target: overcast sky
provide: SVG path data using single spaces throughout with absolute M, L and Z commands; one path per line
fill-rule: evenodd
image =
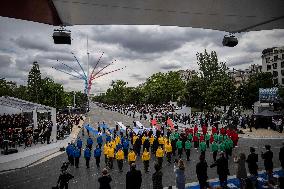
M 209 51 L 216 51 L 220 60 L 225 61 L 230 68 L 246 68 L 251 64 L 261 64 L 261 53 L 263 49 L 276 46 L 284 46 L 284 30 L 279 30 L 261 31 L 238 34 L 239 42 L 238 46 L 234 48 L 222 47 L 222 38 L 226 33 L 218 31 L 188 28 L 159 26 L 74 26 L 69 28 L 72 32 L 72 45 L 54 45 L 52 35 L 54 27 L 47 25 L 31 22 L 0 17 L 0 76 L 10 80 L 15 81 L 19 84 L 26 84 L 28 72 L 31 68 L 33 60 L 39 63 L 41 72 L 43 77 L 47 76 L 52 78 L 57 82 L 63 84 L 66 90 L 79 90 L 83 91 L 83 81 L 54 70 L 52 67 L 60 68 L 76 75 L 76 73 L 63 66 L 60 61 L 80 71 L 80 68 L 76 62 L 71 52 L 73 52 L 82 64 L 85 70 L 87 69 L 87 35 L 89 39 L 90 65 L 90 70 L 103 52 L 105 52 L 96 71 L 115 60 L 116 62 L 103 71 L 106 72 L 127 66 L 124 70 L 107 75 L 96 80 L 93 85 L 91 93 L 98 93 L 105 92 L 112 80 L 116 80 L 121 79 L 127 82 L 129 86 L 136 86 L 146 80 L 146 78 L 159 71 L 166 72 L 171 70 L 190 69 L 198 69 L 196 58 L 196 52 L 203 52 L 205 48 Z

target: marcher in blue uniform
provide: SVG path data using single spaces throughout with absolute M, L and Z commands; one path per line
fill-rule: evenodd
M 86 161 L 86 167 L 89 168 L 89 163 L 91 155 L 91 151 L 87 146 L 84 152 L 84 157 Z
M 100 150 L 101 148 L 103 143 L 103 139 L 101 135 L 100 134 L 97 138 L 97 145 L 98 143 Z
M 87 140 L 87 146 L 91 151 L 93 143 L 93 140 L 90 136 Z
M 110 142 L 111 141 L 111 137 L 112 136 L 108 135 L 106 137 L 106 142 Z
M 95 150 L 94 151 L 94 156 L 96 160 L 96 164 L 99 169 L 100 166 L 100 162 L 101 152 L 101 148 L 100 150 L 99 145 L 97 145 Z
M 80 156 L 80 152 L 79 148 L 75 147 L 74 150 L 75 165 L 76 168 L 79 168 L 79 162 Z
M 83 143 L 81 139 L 80 140 L 80 136 L 77 140 L 77 148 L 79 148 L 81 154 L 81 151 Z
M 74 166 L 74 158 L 73 149 L 73 145 L 70 143 L 69 142 L 67 148 L 66 146 L 66 151 L 68 158 L 69 163 L 73 166 Z

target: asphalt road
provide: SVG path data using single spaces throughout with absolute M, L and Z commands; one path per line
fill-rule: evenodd
M 6 189 L 7 188 L 30 189 L 49 189 L 55 185 L 60 172 L 60 168 L 63 162 L 68 160 L 66 154 L 62 154 L 38 165 L 9 172 L 8 173 L 0 174 L 0 188 Z M 97 180 L 101 174 L 101 170 L 98 170 L 95 165 L 95 160 L 91 158 L 91 168 L 86 170 L 84 157 L 80 158 L 80 167 L 78 168 L 70 167 L 68 171 L 76 177 L 69 182 L 69 188 L 73 189 L 80 188 L 80 189 L 95 188 L 99 187 Z M 240 139 L 238 148 L 234 149 L 233 155 L 236 155 L 241 152 L 248 154 L 250 145 L 256 147 L 258 155 L 262 151 L 265 144 L 270 144 L 274 153 L 274 168 L 281 167 L 278 158 L 279 147 L 281 146 L 281 140 L 277 139 L 272 140 L 268 139 L 263 139 L 259 140 L 255 139 Z M 126 125 L 131 125 L 134 119 L 128 116 L 123 115 L 116 112 L 113 112 L 93 106 L 89 115 L 91 124 L 95 125 L 99 121 L 104 121 L 112 127 L 115 127 L 115 121 L 121 121 Z M 113 180 L 111 184 L 113 189 L 120 189 L 125 188 L 125 176 L 129 168 L 128 164 L 125 161 L 123 169 L 123 173 L 118 172 L 116 161 L 114 164 L 114 169 L 110 171 Z M 186 182 L 196 182 L 195 166 L 198 161 L 199 154 L 195 149 L 191 149 L 191 161 L 186 162 Z M 150 173 L 145 174 L 142 163 L 140 158 L 137 159 L 137 168 L 142 170 L 142 188 L 152 188 L 152 182 L 151 177 L 153 172 L 155 159 L 152 157 L 150 164 Z M 164 158 L 163 169 L 163 185 L 166 186 L 175 185 L 175 176 L 173 170 L 173 164 L 168 166 Z M 208 168 L 208 174 L 209 178 L 217 178 L 216 168 Z M 230 158 L 229 165 L 231 175 L 235 175 L 235 165 L 233 162 L 233 158 Z M 206 159 L 209 165 L 213 162 L 212 154 L 210 152 L 206 152 Z M 259 157 L 259 166 L 262 171 L 263 168 L 263 160 Z M 103 157 L 101 158 L 101 168 L 105 167 Z M 142 124 L 148 124 L 145 120 Z M 86 122 L 90 121 L 87 117 Z M 86 135 L 84 139 L 84 143 L 86 140 Z

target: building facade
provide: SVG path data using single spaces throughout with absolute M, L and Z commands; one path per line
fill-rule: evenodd
M 262 52 L 262 62 L 263 72 L 270 72 L 273 76 L 273 83 L 275 84 L 279 84 L 280 86 L 284 86 L 284 47 L 274 47 L 272 48 L 264 49 Z

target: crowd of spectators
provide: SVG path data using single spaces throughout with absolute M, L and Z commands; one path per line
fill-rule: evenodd
M 10 115 L 6 114 L 0 115 L 0 148 L 6 150 L 9 148 L 16 148 L 22 146 L 25 148 L 39 143 L 43 144 L 45 143 L 49 144 L 51 135 L 52 127 L 52 123 L 51 119 L 47 118 L 39 118 L 37 123 L 38 127 L 34 129 L 33 120 L 22 114 L 14 114 Z M 78 125 L 83 116 L 80 115 L 57 114 L 56 118 L 57 124 L 57 140 L 64 139 L 65 135 L 69 135 L 72 130 L 73 124 Z

